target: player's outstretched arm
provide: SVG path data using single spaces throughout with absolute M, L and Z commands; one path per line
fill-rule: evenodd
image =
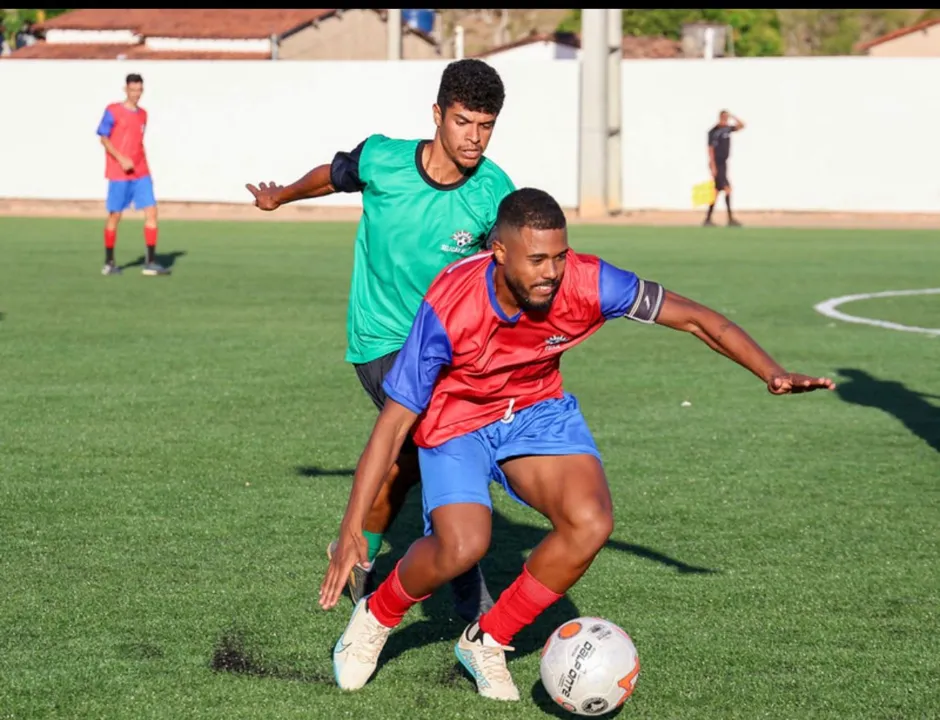
M 285 187 L 273 183 L 260 183 L 258 187 L 246 183 L 246 187 L 255 199 L 254 205 L 262 210 L 273 211 L 282 205 L 301 200 L 323 197 L 338 192 L 360 192 L 366 187 L 359 173 L 359 161 L 366 140 L 351 151 L 337 153 L 331 163 L 319 165 L 291 184 Z
M 340 526 L 337 547 L 331 558 L 319 595 L 319 603 L 323 609 L 330 609 L 336 605 L 349 574 L 356 563 L 367 564 L 367 544 L 362 532 L 366 517 L 411 428 L 419 415 L 392 399 L 388 399 L 377 419 L 369 440 L 358 462 L 348 504 Z
M 666 290 L 656 323 L 668 327 L 693 334 L 714 350 L 743 366 L 765 382 L 770 392 L 774 394 L 789 394 L 806 392 L 821 389 L 834 389 L 835 385 L 831 379 L 788 372 L 767 353 L 740 327 L 721 314 L 696 302 Z
M 321 197 L 331 194 L 336 191 L 331 181 L 330 164 L 325 164 L 316 167 L 295 182 L 285 187 L 274 183 L 246 184 L 246 188 L 251 192 L 255 199 L 255 206 L 262 210 L 269 211 L 274 210 L 283 205 L 300 200 Z

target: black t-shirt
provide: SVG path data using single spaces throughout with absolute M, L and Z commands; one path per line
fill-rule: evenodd
M 737 130 L 737 126 L 727 125 L 723 126 L 717 125 L 709 130 L 708 135 L 708 144 L 714 149 L 715 163 L 722 163 L 726 161 L 730 154 L 730 135 Z

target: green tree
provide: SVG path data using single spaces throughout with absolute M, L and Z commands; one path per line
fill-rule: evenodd
M 784 47 L 777 10 L 757 9 L 728 10 L 724 9 L 661 9 L 655 10 L 623 9 L 623 31 L 626 36 L 658 36 L 679 40 L 682 36 L 682 26 L 687 23 L 706 22 L 722 24 L 731 26 L 735 55 L 748 56 L 765 56 L 782 55 Z M 559 27 L 559 31 L 580 32 L 580 10 L 572 10 Z
M 28 22 L 37 22 L 41 11 L 44 15 L 46 20 L 69 11 L 68 9 L 6 9 L 2 11 L 2 18 L 6 37 L 8 42 L 12 47 L 16 33 Z
M 918 22 L 922 15 L 920 11 L 903 9 L 876 9 L 868 10 L 846 9 L 806 9 L 800 10 L 778 10 L 786 49 L 787 55 L 852 55 L 857 44 Z

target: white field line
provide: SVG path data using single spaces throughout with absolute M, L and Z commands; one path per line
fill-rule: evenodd
M 850 315 L 835 309 L 846 303 L 863 300 L 879 298 L 918 295 L 940 294 L 940 288 L 924 289 L 886 291 L 848 295 L 829 299 L 814 305 L 814 310 L 825 316 L 850 323 L 863 324 L 888 329 L 907 332 L 915 332 L 935 336 L 940 336 L 940 328 L 925 328 L 900 324 L 876 319 Z

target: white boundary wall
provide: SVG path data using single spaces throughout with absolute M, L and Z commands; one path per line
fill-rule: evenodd
M 708 179 L 706 135 L 722 107 L 741 117 L 749 127 L 733 136 L 728 176 L 734 187 L 734 207 L 748 210 L 879 212 L 940 212 L 940 58 L 893 58 L 837 57 L 829 58 L 772 58 L 721 60 L 653 60 L 623 62 L 624 122 L 624 209 L 689 209 L 691 185 Z
M 123 76 L 134 71 L 145 76 L 144 106 L 150 114 L 146 140 L 158 198 L 163 201 L 248 202 L 244 183 L 274 180 L 285 184 L 376 131 L 399 137 L 427 137 L 433 130 L 431 111 L 444 61 L 363 62 L 241 61 L 0 61 L 0 92 L 7 101 L 0 117 L 3 151 L 0 198 L 104 200 L 103 153 L 94 132 L 106 104 L 122 99 Z M 940 212 L 940 58 L 783 58 L 765 59 L 623 61 L 624 209 L 690 210 L 692 185 L 707 179 L 706 132 L 724 106 L 747 121 L 748 129 L 734 137 L 729 175 L 735 187 L 736 210 Z M 577 207 L 579 62 L 572 60 L 543 61 L 493 58 L 507 87 L 507 102 L 488 152 L 520 185 L 535 185 L 551 191 L 565 207 Z M 337 195 L 310 204 L 358 206 L 359 196 Z

